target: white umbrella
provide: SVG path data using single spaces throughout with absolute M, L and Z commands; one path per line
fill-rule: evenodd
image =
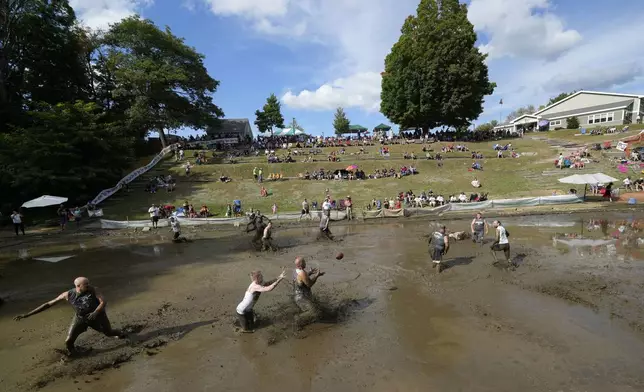
M 604 183 L 617 182 L 618 179 L 609 176 L 602 173 L 597 173 L 593 174 L 577 174 L 559 179 L 558 181 L 562 183 L 580 185 L 585 185 L 584 192 L 584 200 L 586 195 L 586 189 L 588 184 L 594 185 Z
M 558 180 L 559 182 L 569 184 L 583 185 L 603 183 L 616 182 L 619 180 L 609 176 L 602 173 L 596 173 L 594 174 L 577 174 L 567 177 L 562 178 Z
M 296 135 L 303 135 L 306 133 L 298 129 L 296 129 L 294 133 Z
M 68 198 L 46 195 L 37 198 L 26 202 L 21 207 L 28 208 L 44 207 L 48 206 L 57 205 L 67 202 Z

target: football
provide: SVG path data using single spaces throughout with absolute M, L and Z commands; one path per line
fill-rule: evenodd
M 336 255 L 336 259 L 339 260 L 343 259 L 344 255 L 342 252 L 340 252 Z

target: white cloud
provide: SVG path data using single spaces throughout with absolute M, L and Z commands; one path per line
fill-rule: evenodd
M 588 90 L 605 90 L 624 85 L 635 80 L 638 77 L 642 75 L 642 68 L 638 63 L 629 62 L 631 63 L 618 64 L 609 68 L 589 66 L 577 69 L 572 69 L 564 73 L 557 74 L 549 81 L 548 86 L 554 91 L 568 91 L 581 89 Z
M 347 78 L 338 79 L 330 83 L 323 85 L 314 91 L 304 90 L 294 95 L 290 90 L 282 97 L 282 101 L 290 107 L 301 109 L 324 110 L 332 110 L 340 106 L 347 108 L 354 107 L 359 107 L 369 111 L 378 111 L 380 103 L 380 74 L 373 72 L 367 72 L 354 74 Z
M 210 6 L 213 13 L 225 16 L 239 16 L 255 18 L 259 18 L 283 16 L 288 12 L 290 0 L 205 0 Z
M 153 0 L 71 0 L 70 4 L 75 11 L 79 19 L 85 25 L 92 28 L 107 28 L 109 24 L 117 22 L 124 18 L 134 14 L 142 8 L 151 4 Z
M 562 19 L 558 16 L 551 12 L 551 4 L 549 0 L 472 0 L 469 9 L 468 18 L 474 25 L 477 31 L 485 33 L 489 38 L 488 43 L 481 46 L 481 50 L 490 54 L 490 58 L 508 56 L 543 58 L 555 58 L 576 46 L 582 39 L 581 34 L 575 30 L 566 28 Z

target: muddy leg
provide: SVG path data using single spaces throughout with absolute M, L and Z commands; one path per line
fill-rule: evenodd
M 319 320 L 321 316 L 321 313 L 317 305 L 313 303 L 310 299 L 305 298 L 301 298 L 295 301 L 302 312 L 295 317 L 295 325 L 298 330 Z
M 85 320 L 75 315 L 72 320 L 65 342 L 66 347 L 70 354 L 74 354 L 77 352 L 74 344 L 78 337 L 87 330 L 88 326 Z

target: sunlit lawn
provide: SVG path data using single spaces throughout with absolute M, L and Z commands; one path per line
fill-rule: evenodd
M 358 151 L 358 147 L 349 147 L 341 162 L 329 162 L 325 159 L 328 153 L 337 149 L 325 148 L 323 154 L 317 155 L 318 162 L 267 164 L 264 157 L 241 158 L 237 164 L 207 164 L 194 167 L 192 175 L 187 179 L 180 165 L 173 164 L 168 170 L 178 179 L 177 191 L 170 193 L 162 191 L 152 195 L 145 193 L 141 187 L 133 186 L 131 193 L 121 193 L 115 196 L 116 200 L 104 202 L 105 217 L 137 219 L 145 218 L 147 209 L 151 203 L 181 205 L 186 200 L 194 205 L 197 210 L 203 203 L 219 216 L 223 216 L 227 204 L 236 199 L 241 199 L 244 209 L 253 208 L 268 212 L 274 203 L 278 205 L 278 211 L 298 211 L 304 198 L 321 203 L 327 188 L 335 199 L 351 195 L 356 208 L 362 208 L 374 198 L 381 199 L 393 197 L 403 191 L 412 190 L 416 193 L 429 190 L 448 196 L 462 191 L 469 195 L 477 191 L 471 185 L 472 178 L 478 177 L 484 187 L 478 191 L 489 193 L 490 198 L 498 198 L 549 195 L 554 191 L 565 192 L 569 187 L 556 181 L 559 176 L 541 176 L 541 171 L 552 169 L 556 152 L 544 142 L 527 138 L 505 141 L 501 143 L 511 142 L 518 152 L 536 154 L 515 159 L 510 158 L 498 159 L 492 148 L 493 142 L 467 144 L 471 150 L 480 150 L 486 158 L 481 161 L 484 171 L 468 172 L 473 161 L 468 153 L 447 153 L 442 167 L 438 167 L 437 161 L 424 159 L 402 160 L 402 152 L 413 152 L 420 158 L 425 158 L 420 144 L 390 146 L 391 158 L 383 158 L 378 155 L 378 146 L 367 146 L 368 155 L 356 156 L 350 154 Z M 419 174 L 398 179 L 390 178 L 359 181 L 319 181 L 298 179 L 298 174 L 322 168 L 332 170 L 344 168 L 351 164 L 357 164 L 367 175 L 375 170 L 392 167 L 398 170 L 403 164 L 416 166 Z M 265 181 L 263 185 L 269 190 L 269 197 L 260 197 L 260 185 L 252 179 L 253 167 L 262 168 L 266 179 L 271 172 L 294 178 L 277 181 Z M 234 181 L 227 183 L 217 181 L 221 174 L 231 177 Z M 431 145 L 435 152 L 443 143 Z M 564 171 L 561 176 L 571 173 Z

